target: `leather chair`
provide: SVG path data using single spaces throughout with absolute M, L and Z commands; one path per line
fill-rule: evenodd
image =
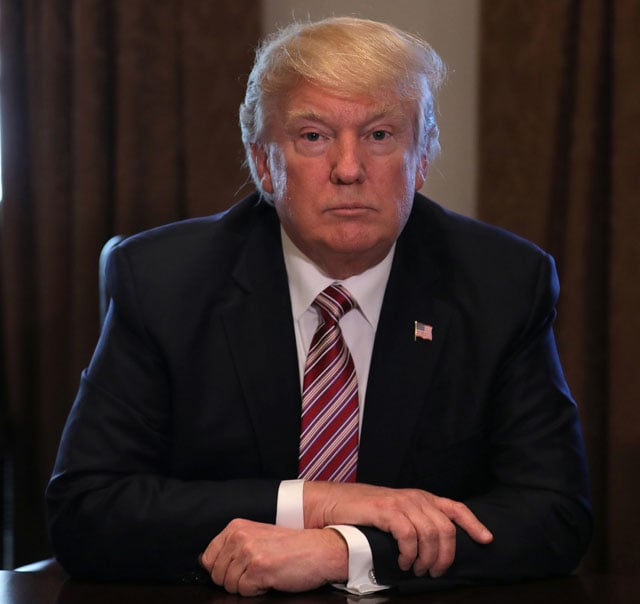
M 100 325 L 102 325 L 107 312 L 110 298 L 106 282 L 106 266 L 108 257 L 114 247 L 118 245 L 125 237 L 122 235 L 115 235 L 108 240 L 101 249 L 98 264 L 99 290 L 99 299 Z M 55 558 L 49 558 L 27 564 L 13 569 L 17 572 L 32 572 L 45 573 L 58 576 L 64 576 L 65 572 Z
M 99 283 L 100 325 L 102 326 L 107 312 L 110 298 L 106 282 L 106 266 L 109 254 L 125 237 L 122 235 L 114 235 L 104 244 L 99 257 Z

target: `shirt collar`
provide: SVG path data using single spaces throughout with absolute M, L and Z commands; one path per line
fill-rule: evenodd
M 329 285 L 337 281 L 324 275 L 314 263 L 296 247 L 281 226 L 281 235 L 284 259 L 288 277 L 290 294 L 294 321 L 298 321 L 310 306 L 318 294 Z M 395 248 L 395 242 L 386 257 L 378 264 L 362 273 L 337 282 L 342 283 L 355 298 L 364 317 L 376 330 L 386 286 L 391 269 Z

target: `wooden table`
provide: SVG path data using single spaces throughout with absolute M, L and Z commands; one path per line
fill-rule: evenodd
M 69 580 L 59 567 L 40 572 L 0 571 L 0 603 L 5 604 L 238 604 L 356 604 L 380 604 L 386 602 L 390 604 L 535 604 L 634 604 L 640 603 L 640 577 L 599 575 L 571 577 L 512 585 L 453 589 L 446 591 L 407 596 L 390 594 L 358 599 L 338 591 L 328 589 L 304 594 L 285 594 L 273 593 L 257 598 L 248 598 L 227 594 L 218 588 L 206 586 L 153 585 L 143 584 L 90 584 Z

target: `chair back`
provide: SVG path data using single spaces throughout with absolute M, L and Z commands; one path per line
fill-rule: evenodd
M 99 310 L 100 322 L 100 326 L 103 325 L 109 305 L 110 297 L 106 281 L 106 266 L 109 255 L 112 251 L 125 237 L 122 235 L 115 235 L 108 240 L 104 245 L 99 256 L 99 302 L 100 306 Z

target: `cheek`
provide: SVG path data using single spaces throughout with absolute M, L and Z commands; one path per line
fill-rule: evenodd
M 404 166 L 401 189 L 402 190 L 397 192 L 399 196 L 396 206 L 399 225 L 400 229 L 403 228 L 411 212 L 413 206 L 414 196 L 417 189 L 416 187 L 419 183 L 416 174 L 416 161 L 414 156 L 407 156 Z

